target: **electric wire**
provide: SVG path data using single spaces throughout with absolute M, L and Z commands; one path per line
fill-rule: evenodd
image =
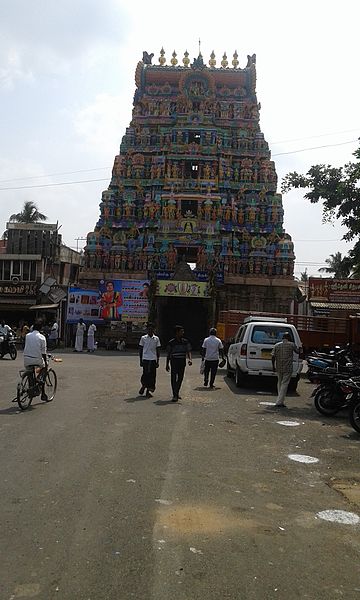
M 106 166 L 108 167 L 101 167 L 89 169 L 84 169 L 72 171 L 59 172 L 55 173 L 35 176 L 30 176 L 10 179 L 0 180 L 0 184 L 15 181 L 23 181 L 27 180 L 44 178 L 62 175 L 66 175 L 73 174 L 90 172 L 102 170 L 107 170 L 111 167 Z
M 352 140 L 344 142 L 337 143 L 324 145 L 320 146 L 312 147 L 290 151 L 273 154 L 272 155 L 273 157 L 298 153 L 309 151 L 313 150 L 339 146 L 351 144 L 359 141 L 357 138 L 356 140 Z
M 338 135 L 346 133 L 351 133 L 355 131 L 356 131 L 360 132 L 360 128 L 354 128 L 356 129 L 345 130 L 338 132 L 333 132 L 315 135 L 313 136 L 308 136 L 300 138 L 297 138 L 285 140 L 278 142 L 272 142 L 272 145 L 277 145 L 285 143 L 289 143 L 306 140 L 309 139 L 313 139 L 332 136 L 333 135 Z
M 93 179 L 65 182 L 61 182 L 45 184 L 33 185 L 28 186 L 10 187 L 0 188 L 0 191 L 13 190 L 30 189 L 37 188 L 54 187 L 59 186 L 72 185 L 84 183 L 88 183 L 104 181 L 109 181 L 109 177 L 105 178 Z
M 8 187 L 0 187 L 0 191 L 5 191 L 37 188 L 50 187 L 54 187 L 66 185 L 74 185 L 84 183 L 89 183 L 109 180 L 109 178 L 101 178 L 97 179 L 82 180 L 66 182 L 57 182 L 46 184 L 41 184 L 28 186 Z M 360 141 L 357 139 L 349 141 L 306 148 L 290 151 L 272 154 L 272 157 L 288 155 L 298 153 L 331 147 L 334 147 L 351 144 Z M 56 174 L 51 175 L 44 175 L 25 178 L 4 180 L 0 181 L 2 183 L 27 179 L 55 176 Z M 100 167 L 97 169 L 79 170 L 77 171 L 60 173 L 58 174 L 69 174 L 107 169 L 107 167 Z

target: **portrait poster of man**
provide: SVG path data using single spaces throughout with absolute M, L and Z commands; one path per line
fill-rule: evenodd
M 122 280 L 101 280 L 99 286 L 99 295 L 100 317 L 105 320 L 120 320 L 121 318 L 123 302 L 122 289 Z
M 122 280 L 122 293 L 123 297 L 122 320 L 136 322 L 144 322 L 148 319 L 150 284 L 149 280 Z

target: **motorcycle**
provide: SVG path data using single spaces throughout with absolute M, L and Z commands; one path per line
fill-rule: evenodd
M 359 378 L 350 378 L 352 379 L 345 380 L 341 383 L 345 386 L 352 392 L 352 400 L 349 409 L 349 413 L 350 423 L 354 430 L 360 433 L 360 382 Z
M 4 335 L 0 335 L 0 358 L 3 358 L 7 354 L 9 354 L 11 359 L 14 360 L 17 358 L 16 338 L 16 336 L 10 333 L 6 336 Z
M 308 364 L 307 376 L 311 383 L 316 383 L 319 374 L 328 372 L 328 368 L 336 372 L 343 373 L 346 375 L 360 374 L 360 369 L 357 364 L 353 361 L 353 357 L 350 349 L 347 347 L 343 349 L 338 349 L 330 354 L 320 353 L 313 353 L 307 357 L 307 366 Z M 358 369 L 358 373 L 355 371 Z
M 317 381 L 318 385 L 313 391 L 312 396 L 314 399 L 314 406 L 320 414 L 327 416 L 333 416 L 341 410 L 349 407 L 353 400 L 354 390 L 347 385 L 347 380 L 344 380 L 345 374 L 332 371 L 329 368 L 327 373 L 317 374 Z M 353 377 L 353 381 L 359 381 L 360 386 L 360 375 Z

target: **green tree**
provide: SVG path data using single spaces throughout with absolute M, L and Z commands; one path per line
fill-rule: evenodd
M 300 280 L 301 282 L 305 282 L 306 283 L 308 281 L 309 277 L 307 272 L 307 268 L 305 268 L 305 271 L 300 273 Z
M 359 238 L 360 230 L 360 148 L 353 153 L 358 162 L 350 162 L 339 168 L 321 164 L 312 166 L 305 175 L 292 172 L 286 175 L 282 183 L 281 189 L 284 194 L 294 188 L 309 188 L 304 197 L 315 203 L 323 200 L 323 222 L 331 222 L 336 218 L 348 229 L 344 237 L 348 241 Z
M 320 268 L 318 272 L 323 272 L 327 273 L 332 274 L 335 279 L 345 279 L 349 277 L 353 269 L 353 264 L 351 258 L 347 256 L 343 257 L 340 252 L 336 252 L 335 254 L 331 254 L 329 258 L 325 259 L 325 263 L 329 266 Z
M 14 222 L 25 223 L 33 223 L 41 221 L 47 221 L 47 216 L 39 212 L 37 207 L 35 203 L 31 201 L 26 201 L 21 212 L 11 215 L 9 220 Z

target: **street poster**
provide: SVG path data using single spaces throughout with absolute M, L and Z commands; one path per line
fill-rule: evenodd
M 100 309 L 98 301 L 98 290 L 89 290 L 76 287 L 70 287 L 68 291 L 67 316 L 66 321 L 69 323 L 77 323 L 81 317 L 85 321 L 91 321 L 95 323 L 102 322 L 99 315 Z
M 114 321 L 119 320 L 124 321 L 141 322 L 146 321 L 148 317 L 149 303 L 148 299 L 149 293 L 149 281 L 145 280 L 101 280 L 99 284 L 99 296 L 98 300 L 100 308 L 100 318 L 106 320 Z

